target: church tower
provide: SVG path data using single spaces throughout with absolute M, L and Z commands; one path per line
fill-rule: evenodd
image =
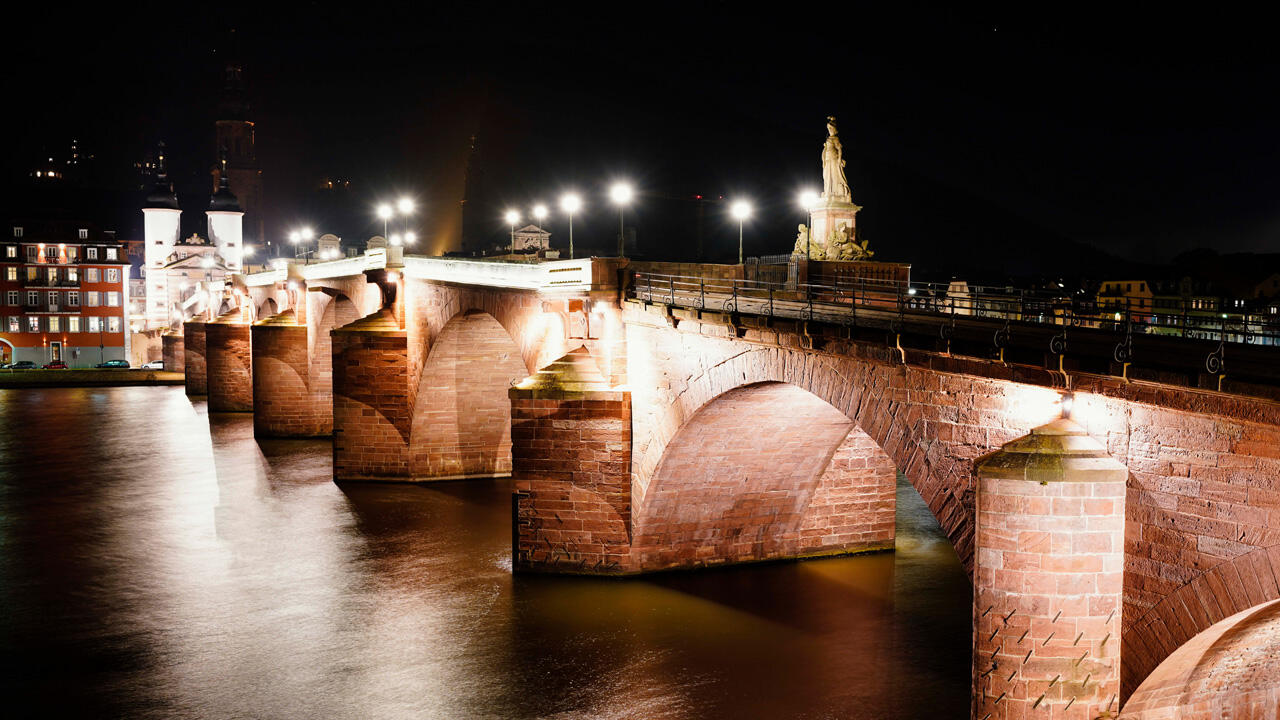
M 217 194 L 225 181 L 230 193 L 237 198 L 245 216 L 247 241 L 261 243 L 265 236 L 262 177 L 256 156 L 254 123 L 249 119 L 250 107 L 240 64 L 228 64 L 225 69 L 222 100 L 219 104 L 216 126 L 216 146 L 226 152 L 226 158 L 214 170 L 214 193 Z
M 144 217 L 144 277 L 148 287 L 146 313 L 147 327 L 167 327 L 168 317 L 165 299 L 166 293 L 163 288 L 153 288 L 158 282 L 163 284 L 163 267 L 179 239 L 181 211 L 172 184 L 167 178 L 165 149 L 162 142 L 158 149 L 154 186 L 145 199 L 142 210 Z
M 243 219 L 245 214 L 235 194 L 229 189 L 228 154 L 225 148 L 221 152 L 219 167 L 219 187 L 211 197 L 207 214 L 209 240 L 217 250 L 229 272 L 240 272 L 243 253 Z

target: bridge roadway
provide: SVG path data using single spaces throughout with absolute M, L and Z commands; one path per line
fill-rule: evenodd
M 237 278 L 220 316 L 194 319 L 166 341 L 166 356 L 185 358 L 189 394 L 208 394 L 211 411 L 253 411 L 258 436 L 333 436 L 335 481 L 420 481 L 510 476 L 514 485 L 512 567 L 519 572 L 617 575 L 888 549 L 894 545 L 894 474 L 901 471 L 929 505 L 974 581 L 973 718 L 1094 718 L 1121 709 L 1125 718 L 1214 717 L 1280 701 L 1273 679 L 1280 672 L 1280 552 L 1280 403 L 1250 395 L 1262 385 L 1205 380 L 1186 366 L 1160 383 L 1133 378 L 1148 360 L 1178 367 L 1163 342 L 1183 343 L 1187 357 L 1203 363 L 1204 341 L 1135 335 L 1128 380 L 1110 366 L 1118 335 L 1107 330 L 938 313 L 871 293 L 847 305 L 812 294 L 712 292 L 633 281 L 626 260 L 606 258 L 517 263 L 370 255 Z M 1277 351 L 1237 344 L 1224 351 L 1232 374 L 1250 354 Z M 1248 640 L 1249 652 L 1227 652 L 1207 638 Z M 1046 360 L 1050 339 L 1066 331 L 1065 355 Z M 1235 677 L 1226 696 L 1204 678 Z M 993 337 L 1007 328 L 1001 359 Z

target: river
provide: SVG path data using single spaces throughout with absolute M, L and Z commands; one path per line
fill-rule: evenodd
M 0 684 L 11 707 L 35 706 L 43 716 L 151 718 L 876 718 L 962 718 L 968 715 L 971 586 L 944 535 L 915 491 L 899 477 L 897 552 L 670 574 L 623 580 L 511 575 L 509 480 L 459 481 L 426 485 L 333 484 L 328 440 L 254 441 L 250 414 L 210 414 L 179 387 L 0 390 Z

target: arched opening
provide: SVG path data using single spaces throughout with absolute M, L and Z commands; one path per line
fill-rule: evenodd
M 893 547 L 896 467 L 881 448 L 850 419 L 823 400 L 791 383 L 766 382 L 734 388 L 703 405 L 672 438 L 637 510 L 632 556 L 639 569 L 646 570 L 862 551 Z
M 446 324 L 436 338 L 425 361 L 419 378 L 410 439 L 410 474 L 416 479 L 442 479 L 509 475 L 511 470 L 510 404 L 507 390 L 530 373 L 521 358 L 520 348 L 495 317 L 481 311 L 472 310 L 457 315 Z
M 0 338 L 0 364 L 8 364 L 14 362 L 15 354 L 14 346 L 8 341 Z
M 277 314 L 279 311 L 278 305 L 275 299 L 268 297 L 265 302 L 260 305 L 258 312 L 258 319 L 262 319 L 272 317 Z
M 1272 600 L 1225 618 L 1196 635 L 1168 656 L 1143 682 L 1125 705 L 1121 717 L 1127 720 L 1175 720 L 1197 718 L 1276 718 L 1280 703 L 1280 600 Z
M 310 353 L 308 385 L 316 411 L 323 417 L 329 418 L 326 424 L 331 426 L 333 403 L 333 383 L 332 330 L 354 322 L 360 318 L 360 313 L 354 302 L 344 294 L 334 292 L 318 315 L 318 321 L 314 327 L 314 332 L 310 333 Z

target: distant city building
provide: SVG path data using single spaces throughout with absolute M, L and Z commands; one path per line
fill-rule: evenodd
M 549 243 L 550 233 L 536 225 L 531 224 L 515 231 L 513 237 L 512 248 L 514 252 L 535 252 L 549 250 Z
M 54 222 L 15 224 L 0 246 L 0 309 L 3 324 L 0 328 L 0 362 L 31 361 L 38 365 L 61 360 L 73 367 L 88 367 L 110 359 L 126 359 L 130 356 L 128 259 L 126 249 L 110 231 L 100 231 L 90 223 Z

